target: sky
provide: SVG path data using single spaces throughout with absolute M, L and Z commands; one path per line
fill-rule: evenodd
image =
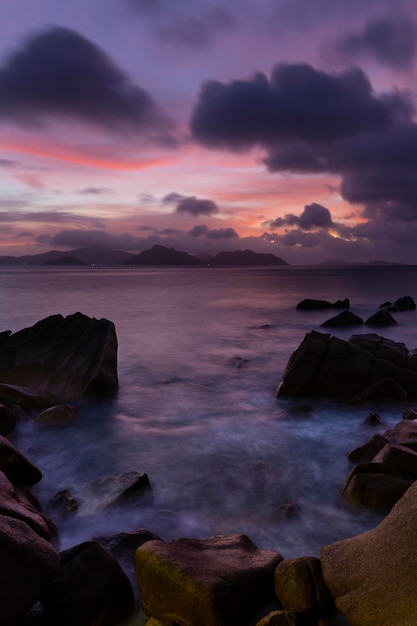
M 0 0 L 0 255 L 22 255 L 100 245 L 136 253 L 158 243 L 194 254 L 243 249 L 272 253 L 292 264 L 311 264 L 337 259 L 359 262 L 379 260 L 417 264 L 417 3 L 413 0 L 230 0 L 226 3 L 211 0 Z

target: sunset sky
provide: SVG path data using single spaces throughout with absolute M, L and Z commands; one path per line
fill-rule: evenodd
M 383 260 L 417 263 L 417 3 L 413 0 L 232 0 L 225 3 L 203 0 L 0 0 L 0 255 L 20 255 L 98 245 L 136 253 L 157 243 L 194 253 L 241 249 L 271 252 L 293 264 L 314 263 L 340 258 L 357 261 Z

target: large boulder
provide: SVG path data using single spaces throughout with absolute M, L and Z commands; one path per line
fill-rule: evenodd
M 59 555 L 49 541 L 41 537 L 29 526 L 23 521 L 19 519 L 0 514 L 0 550 L 3 567 L 0 568 L 0 613 L 2 626 L 16 626 L 19 620 L 23 618 L 28 610 L 36 603 L 58 573 L 60 565 Z
M 12 334 L 4 333 L 0 345 L 0 382 L 12 385 L 25 386 L 49 392 L 64 397 L 81 397 L 115 390 L 118 384 L 117 371 L 117 339 L 113 323 L 105 319 L 98 320 L 78 313 L 66 317 L 54 315 L 40 321 L 33 326 Z M 50 402 L 49 406 L 59 403 Z
M 94 541 L 89 541 L 69 549 L 60 554 L 62 565 L 59 573 L 43 595 L 41 600 L 47 623 L 62 626 L 112 626 L 128 616 L 134 610 L 134 599 L 131 584 L 118 563 L 104 548 Z
M 303 310 L 307 311 L 329 309 L 331 308 L 336 309 L 350 309 L 350 302 L 348 298 L 346 298 L 343 300 L 338 300 L 332 304 L 330 301 L 317 299 L 310 299 L 308 298 L 301 301 L 297 304 L 297 310 Z
M 348 327 L 358 326 L 363 324 L 363 319 L 355 314 L 348 310 L 345 310 L 321 324 L 321 327 L 338 328 L 350 328 Z
M 13 484 L 32 486 L 40 481 L 42 477 L 41 471 L 5 437 L 0 436 L 0 469 L 8 478 Z
M 243 535 L 220 535 L 203 540 L 193 539 L 180 539 L 167 543 L 160 541 L 149 541 L 136 550 L 135 557 L 136 575 L 144 613 L 159 620 L 164 624 L 173 623 L 186 625 L 199 624 L 206 626 L 232 626 L 249 624 L 257 610 L 265 603 L 274 599 L 274 569 L 283 558 L 279 553 L 258 549 L 249 538 Z
M 321 563 L 325 583 L 334 597 L 337 608 L 346 616 L 352 626 L 410 626 L 417 623 L 416 565 L 417 545 L 417 481 L 409 488 L 384 520 L 375 528 L 357 536 L 336 542 L 323 548 L 321 552 Z
M 382 337 L 376 334 L 353 335 L 348 341 L 326 334 L 313 331 L 306 335 L 303 341 L 290 358 L 285 371 L 282 382 L 278 389 L 278 396 L 290 398 L 305 397 L 327 397 L 358 401 L 375 399 L 375 394 L 385 392 L 382 401 L 398 401 L 417 394 L 417 364 L 415 356 L 409 352 L 405 345 Z

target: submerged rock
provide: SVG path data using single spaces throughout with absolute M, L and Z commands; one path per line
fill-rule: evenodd
M 334 308 L 335 309 L 350 309 L 350 302 L 348 298 L 343 299 L 345 300 L 337 300 L 336 302 L 332 303 L 326 300 L 308 299 L 303 300 L 297 304 L 297 310 L 318 310 Z
M 393 312 L 400 311 L 410 311 L 416 309 L 416 304 L 411 296 L 404 296 L 399 298 L 393 303 L 387 302 L 381 305 L 380 308 L 384 308 L 388 310 Z
M 362 318 L 352 313 L 351 311 L 346 310 L 331 318 L 325 322 L 321 324 L 321 327 L 325 327 L 348 328 L 354 326 L 362 325 L 363 323 Z
M 365 321 L 366 325 L 377 327 L 384 327 L 393 326 L 397 325 L 397 321 L 395 319 L 390 313 L 387 309 L 381 309 Z
M 118 387 L 117 368 L 117 341 L 114 324 L 107 320 L 90 318 L 80 313 L 76 313 L 65 318 L 61 315 L 54 315 L 40 321 L 33 326 L 12 334 L 6 334 L 1 343 L 0 362 L 0 383 L 23 386 L 65 397 L 78 397 L 111 392 Z M 45 406 L 52 406 L 59 403 L 55 401 Z

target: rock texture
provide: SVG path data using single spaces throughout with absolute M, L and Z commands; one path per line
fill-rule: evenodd
M 323 397 L 336 398 L 360 402 L 373 399 L 384 401 L 399 401 L 417 395 L 417 357 L 407 349 L 405 345 L 382 337 L 376 334 L 353 335 L 348 341 L 326 334 L 313 331 L 306 335 L 303 341 L 290 358 L 284 374 L 282 383 L 278 389 L 278 396 L 290 398 L 305 397 Z
M 47 623 L 63 626 L 112 626 L 128 616 L 133 611 L 134 605 L 133 592 L 129 581 L 117 561 L 101 546 L 97 542 L 90 541 L 71 548 L 61 553 L 62 566 L 58 574 L 41 599 Z
M 17 385 L 48 392 L 63 397 L 79 397 L 116 390 L 118 384 L 117 373 L 117 339 L 113 323 L 105 319 L 98 320 L 78 313 L 66 317 L 54 315 L 40 321 L 33 326 L 12 334 L 8 332 L 0 334 L 0 382 L 10 385 Z M 46 406 L 51 406 L 59 403 L 55 401 Z
M 409 626 L 417 624 L 417 596 L 415 592 L 417 541 L 417 483 L 414 483 L 397 503 L 386 518 L 375 528 L 357 536 L 328 545 L 321 552 L 321 562 L 324 579 L 335 600 L 337 608 L 346 616 L 352 626 Z
M 166 624 L 176 623 L 182 626 L 193 626 L 200 623 L 206 626 L 232 626 L 249 624 L 251 619 L 262 604 L 274 598 L 274 570 L 277 564 L 282 561 L 282 556 L 276 552 L 260 550 L 245 535 L 220 535 L 203 540 L 191 539 L 180 539 L 167 543 L 160 541 L 148 541 L 135 552 L 136 575 L 144 613 Z

